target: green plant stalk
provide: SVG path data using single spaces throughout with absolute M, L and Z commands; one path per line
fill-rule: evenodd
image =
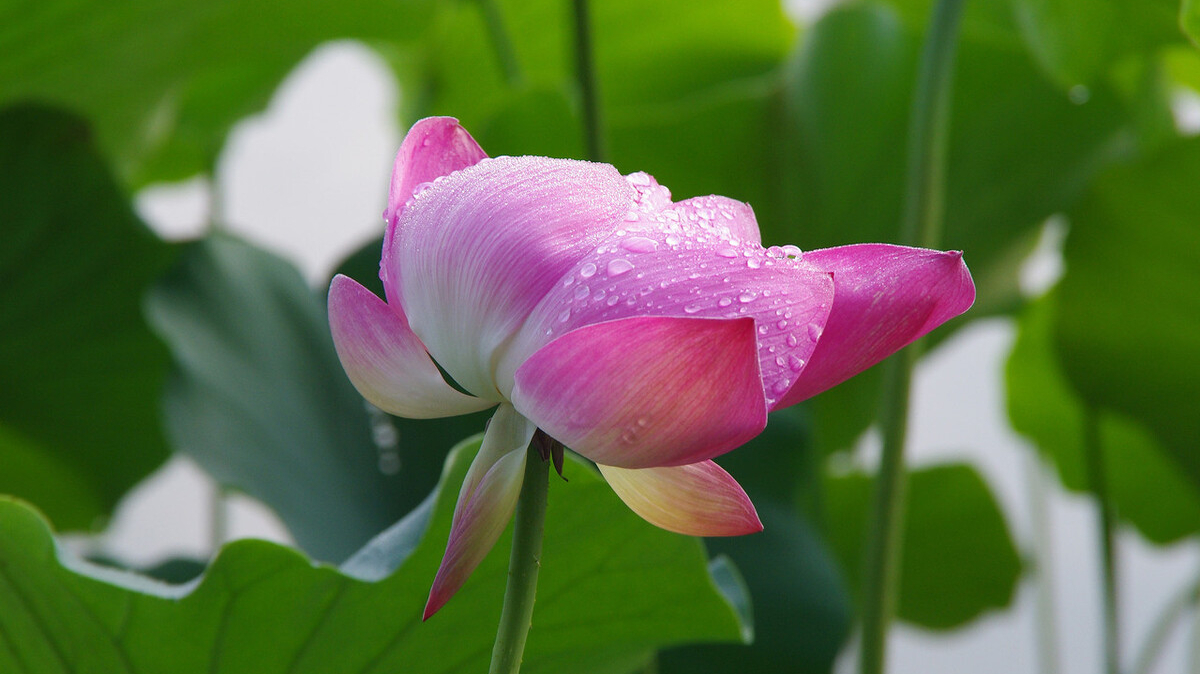
M 518 88 L 524 85 L 524 77 L 517 58 L 514 46 L 504 25 L 502 14 L 496 0 L 479 0 L 489 38 L 504 74 L 506 83 L 511 87 Z
M 1109 674 L 1119 674 L 1120 670 L 1118 605 L 1116 580 L 1117 574 L 1114 547 L 1115 522 L 1107 489 L 1107 482 L 1098 416 L 1094 410 L 1089 409 L 1085 411 L 1084 428 L 1084 458 L 1089 488 L 1096 500 L 1099 513 L 1099 536 L 1102 570 L 1103 618 L 1105 672 Z
M 595 72 L 592 45 L 590 15 L 587 0 L 573 0 L 573 9 L 575 40 L 576 74 L 581 93 L 586 155 L 589 160 L 597 162 L 605 161 L 606 150 L 600 109 L 598 88 Z
M 1133 674 L 1151 674 L 1156 665 L 1169 636 L 1190 609 L 1193 615 L 1193 630 L 1200 629 L 1200 575 L 1171 599 L 1153 623 L 1139 652 L 1132 670 Z M 1197 662 L 1197 655 L 1200 651 L 1200 640 L 1193 639 L 1191 656 L 1192 662 L 1191 672 L 1196 672 L 1200 662 Z
M 526 460 L 524 479 L 515 512 L 513 538 L 509 569 L 500 622 L 493 650 L 489 674 L 515 674 L 519 672 L 528 632 L 530 628 L 541 558 L 549 477 L 549 465 L 530 447 Z
M 904 520 L 906 477 L 904 454 L 912 370 L 921 352 L 919 341 L 890 359 L 885 365 L 880 421 L 883 436 L 882 455 L 876 484 L 864 560 L 860 665 L 861 674 L 882 674 L 885 667 L 888 629 L 894 612 L 899 583 L 899 564 Z M 900 241 L 904 243 L 937 249 L 942 229 L 946 153 L 950 114 L 950 95 L 957 36 L 964 0 L 939 0 L 934 9 L 922 54 L 909 129 L 907 175 Z

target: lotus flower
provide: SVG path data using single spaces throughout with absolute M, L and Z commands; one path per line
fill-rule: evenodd
M 333 279 L 328 302 L 333 338 L 347 374 L 365 399 L 391 414 L 414 418 L 451 416 L 497 407 L 460 492 L 446 551 L 426 604 L 426 618 L 444 605 L 486 555 L 511 519 L 522 483 L 528 447 L 537 429 L 595 463 L 616 494 L 638 515 L 663 529 L 698 536 L 741 535 L 763 529 L 752 504 L 738 483 L 712 460 L 762 432 L 769 411 L 795 404 L 856 374 L 970 307 L 975 287 L 960 254 L 879 244 L 854 245 L 803 252 L 793 246 L 763 248 L 754 214 L 746 203 L 711 195 L 672 203 L 670 192 L 644 172 L 621 176 L 612 165 L 541 157 L 488 157 L 454 118 L 428 118 L 413 126 L 398 152 L 390 189 L 381 270 L 386 302 L 344 275 Z

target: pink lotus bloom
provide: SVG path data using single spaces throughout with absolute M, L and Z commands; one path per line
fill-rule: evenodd
M 612 165 L 539 157 L 488 157 L 470 135 L 452 118 L 428 118 L 413 126 L 398 152 L 390 190 L 381 266 L 386 302 L 346 276 L 333 279 L 328 311 L 338 355 L 352 382 L 366 399 L 391 414 L 415 418 L 451 416 L 497 407 L 461 490 L 448 544 L 426 606 L 426 618 L 445 604 L 492 547 L 512 517 L 523 478 L 527 449 L 537 428 L 595 463 L 619 497 L 637 514 L 663 529 L 698 536 L 741 535 L 763 529 L 752 503 L 734 479 L 711 460 L 760 434 L 771 410 L 795 404 L 860 372 L 967 309 L 974 302 L 974 285 L 960 254 L 879 244 L 854 245 L 804 252 L 793 246 L 763 248 L 751 207 L 717 195 L 672 202 L 669 191 L 644 172 L 621 176 Z M 449 386 L 434 361 L 462 388 Z

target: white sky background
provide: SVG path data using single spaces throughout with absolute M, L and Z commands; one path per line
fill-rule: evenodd
M 318 49 L 283 83 L 265 114 L 243 121 L 232 135 L 218 166 L 219 218 L 225 228 L 292 260 L 316 284 L 347 254 L 380 234 L 392 158 L 403 134 L 394 121 L 398 92 L 387 66 L 364 46 L 339 42 Z M 1012 324 L 1004 319 L 975 323 L 930 355 L 917 370 L 909 431 L 911 464 L 966 460 L 977 466 L 995 491 L 1020 549 L 1029 555 L 1032 532 L 1029 483 L 1032 452 L 1008 427 L 1002 394 L 1002 367 L 1015 335 Z M 1100 593 L 1094 508 L 1085 498 L 1063 493 L 1052 475 L 1046 473 L 1060 665 L 1062 674 L 1091 674 L 1102 671 Z M 104 546 L 108 551 L 135 563 L 146 564 L 174 555 L 208 556 L 212 545 L 213 484 L 187 459 L 175 459 L 132 493 L 120 507 Z M 987 615 L 964 630 L 940 635 L 900 625 L 892 634 L 891 674 L 1005 674 L 1037 671 L 1033 587 L 1027 579 L 1008 610 Z M 1133 531 L 1121 530 L 1118 545 L 1124 662 L 1129 663 L 1161 607 L 1200 570 L 1200 547 L 1194 543 L 1165 549 L 1149 547 Z M 213 191 L 205 180 L 147 188 L 137 198 L 138 211 L 157 231 L 171 238 L 190 238 L 204 231 Z M 240 495 L 227 502 L 227 538 L 250 536 L 288 542 L 287 533 L 268 510 Z M 1173 635 L 1155 673 L 1187 672 L 1190 640 L 1200 639 L 1200 630 L 1186 624 Z M 1045 284 L 1056 275 L 1057 255 L 1050 245 L 1031 271 L 1031 283 Z M 853 672 L 853 648 L 839 661 L 839 671 Z M 877 442 L 870 435 L 863 441 L 865 457 L 878 454 Z M 795 5 L 820 6 L 810 0 Z

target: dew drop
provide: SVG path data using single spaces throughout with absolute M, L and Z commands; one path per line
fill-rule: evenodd
M 780 367 L 782 367 L 785 365 L 787 361 L 781 356 L 777 356 L 775 359 L 775 364 Z
M 761 263 L 758 259 L 754 258 L 749 258 L 747 261 L 747 266 L 751 269 L 757 269 L 761 267 Z
M 799 341 L 795 334 L 789 334 L 786 339 L 786 342 L 789 347 L 796 347 Z
M 753 301 L 756 297 L 755 293 L 749 292 L 743 292 L 737 298 L 739 302 L 744 304 Z
M 815 342 L 818 341 L 822 334 L 823 331 L 820 325 L 813 323 L 808 325 L 808 333 L 811 340 Z
M 607 306 L 613 306 L 620 301 L 620 297 L 617 295 L 612 295 L 608 297 L 606 302 Z
M 794 245 L 790 245 L 781 246 L 781 250 L 786 257 L 793 259 L 797 259 L 801 257 L 802 253 L 801 249 Z
M 766 254 L 768 257 L 777 259 L 785 257 L 785 253 L 784 253 L 782 248 L 778 246 L 771 246 L 766 249 Z
M 613 277 L 621 275 L 626 273 L 633 269 L 634 265 L 630 262 L 622 258 L 617 258 L 610 261 L 609 262 L 606 269 L 608 276 Z
M 671 234 L 666 237 L 665 242 L 670 246 L 675 246 L 679 244 L 681 240 L 677 235 Z
M 738 255 L 736 251 L 731 248 L 721 248 L 716 251 L 716 255 L 726 258 L 734 258 Z
M 581 285 L 576 288 L 574 292 L 574 296 L 576 300 L 582 300 L 588 297 L 590 293 L 590 288 L 586 285 Z
M 657 248 L 657 242 L 650 238 L 638 236 L 632 236 L 625 239 L 620 243 L 621 247 L 632 252 L 639 253 L 647 253 L 654 252 Z
M 798 373 L 805 365 L 805 361 L 797 356 L 793 354 L 788 357 L 788 365 L 791 370 Z
M 776 324 L 776 327 L 782 330 L 786 328 L 788 324 L 789 323 L 785 320 L 780 319 Z
M 775 383 L 772 389 L 777 395 L 781 395 L 786 393 L 791 383 L 789 379 L 783 378 Z
M 759 334 L 765 335 L 768 331 L 768 327 L 765 325 L 760 325 L 759 327 L 758 325 L 758 330 Z
M 688 314 L 694 314 L 700 311 L 703 307 L 699 304 L 689 304 L 691 305 L 686 305 L 683 309 L 684 312 Z
M 581 267 L 579 271 L 579 276 L 585 279 L 592 277 L 597 272 L 597 267 L 594 263 L 588 262 Z
M 733 300 L 728 297 L 721 297 L 717 304 L 721 307 L 727 307 L 731 305 Z
M 571 309 L 565 309 L 559 314 L 558 318 L 559 322 L 566 322 L 569 318 L 571 313 Z

